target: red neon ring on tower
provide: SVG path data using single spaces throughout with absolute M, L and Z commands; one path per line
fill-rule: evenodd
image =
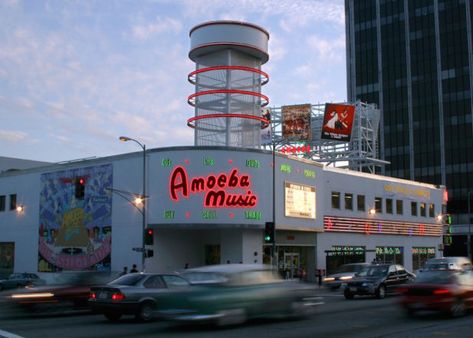
M 265 124 L 260 127 L 264 128 L 268 126 L 270 122 L 269 120 L 264 118 L 260 116 L 256 116 L 247 114 L 225 113 L 221 113 L 223 114 L 209 114 L 197 116 L 192 117 L 187 120 L 187 125 L 192 128 L 196 128 L 194 123 L 193 122 L 200 120 L 214 118 L 239 118 L 256 120 L 264 123 Z
M 195 76 L 198 74 L 212 71 L 221 70 L 235 70 L 246 71 L 256 73 L 262 76 L 263 78 L 261 84 L 262 85 L 264 85 L 268 83 L 269 79 L 269 75 L 266 73 L 258 69 L 250 67 L 242 66 L 216 66 L 212 67 L 202 68 L 191 72 L 188 76 L 188 80 L 191 84 L 196 85 Z
M 188 97 L 188 104 L 194 107 L 195 107 L 195 103 L 194 99 L 197 97 L 206 95 L 221 94 L 233 94 L 248 95 L 258 97 L 264 100 L 264 101 L 261 105 L 261 107 L 267 106 L 269 102 L 269 98 L 263 94 L 251 91 L 240 90 L 236 89 L 217 89 L 215 90 L 211 90 L 203 91 L 192 94 Z

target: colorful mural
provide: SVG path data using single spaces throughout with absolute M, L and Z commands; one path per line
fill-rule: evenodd
M 39 242 L 38 271 L 45 272 L 50 272 L 66 270 L 83 270 L 110 271 L 111 236 L 112 232 L 111 219 L 112 198 L 111 193 L 113 178 L 111 164 L 56 172 L 41 174 L 39 229 Z

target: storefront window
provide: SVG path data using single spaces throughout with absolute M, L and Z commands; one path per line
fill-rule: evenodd
M 403 213 L 403 201 L 401 200 L 396 200 L 396 212 L 398 215 L 402 215 Z
M 332 246 L 331 250 L 326 251 L 326 266 L 327 274 L 334 273 L 341 265 L 351 263 L 360 263 L 365 262 L 365 246 Z
M 345 193 L 345 209 L 348 210 L 353 210 L 353 194 Z
M 433 217 L 431 218 L 435 217 L 435 206 L 434 204 L 430 204 L 429 207 L 429 217 Z
M 414 271 L 422 268 L 427 260 L 431 258 L 435 258 L 435 248 L 433 247 L 413 247 L 412 250 L 412 263 L 413 269 Z
M 393 213 L 393 200 L 391 199 L 386 199 L 386 213 L 391 214 Z
M 417 202 L 412 201 L 411 204 L 411 215 L 413 216 L 417 216 Z
M 420 203 L 420 216 L 422 217 L 426 217 L 426 203 Z
M 376 247 L 376 260 L 378 263 L 382 263 L 399 264 L 404 265 L 403 248 L 404 247 Z
M 380 197 L 375 197 L 375 207 L 376 213 L 381 213 L 383 212 L 382 207 L 382 198 Z
M 332 192 L 332 196 L 331 198 L 332 204 L 332 208 L 339 209 L 340 209 L 340 192 Z
M 13 273 L 14 269 L 14 261 L 15 243 L 13 242 L 0 242 L 0 276 L 4 275 L 7 276 L 12 273 Z

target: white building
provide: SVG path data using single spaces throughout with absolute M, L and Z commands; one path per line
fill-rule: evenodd
M 304 269 L 309 280 L 314 280 L 317 269 L 332 270 L 344 262 L 381 260 L 399 263 L 414 271 L 429 257 L 442 255 L 442 223 L 436 219 L 445 203 L 445 189 L 426 184 L 363 173 L 325 167 L 318 163 L 279 154 L 275 154 L 276 164 L 273 171 L 273 154 L 267 151 L 224 147 L 173 147 L 147 150 L 146 155 L 146 226 L 153 229 L 153 244 L 145 248 L 153 250 L 154 255 L 146 260 L 145 268 L 149 271 L 172 271 L 181 269 L 187 264 L 194 266 L 221 263 L 271 263 L 271 244 L 264 241 L 265 223 L 275 221 L 276 227 L 275 245 L 277 265 L 288 277 L 299 275 Z M 124 266 L 141 265 L 141 252 L 135 250 L 143 245 L 143 220 L 140 207 L 131 202 L 143 190 L 143 151 L 121 155 L 0 173 L 0 267 L 3 272 L 82 270 L 120 271 Z M 273 211 L 273 183 L 276 192 Z

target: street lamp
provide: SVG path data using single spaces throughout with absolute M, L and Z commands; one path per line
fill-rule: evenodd
M 125 136 L 119 136 L 119 140 L 123 142 L 132 141 L 139 145 L 143 151 L 143 172 L 142 191 L 142 195 L 135 198 L 135 205 L 138 206 L 141 204 L 142 222 L 142 271 L 146 270 L 145 269 L 145 260 L 146 256 L 145 245 L 145 240 L 146 218 L 146 205 L 145 201 L 146 195 L 146 146 L 135 139 Z

